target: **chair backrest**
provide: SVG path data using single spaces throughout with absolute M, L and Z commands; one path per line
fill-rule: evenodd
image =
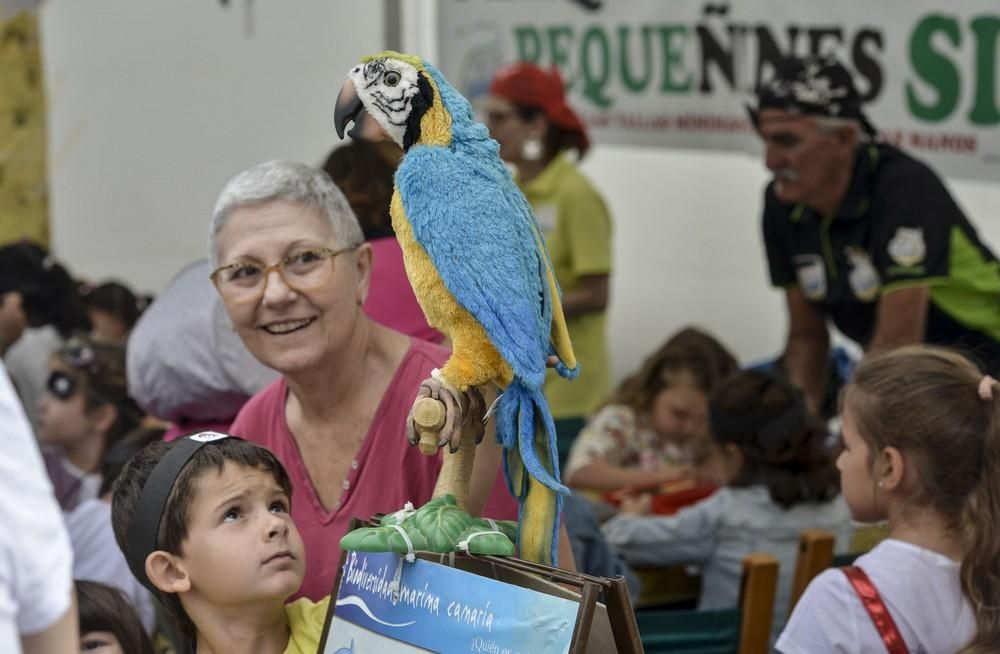
M 768 650 L 778 572 L 778 560 L 769 554 L 753 554 L 744 558 L 740 606 L 732 609 L 700 611 L 641 610 L 635 613 L 637 622 L 646 654 L 670 653 L 675 654 L 766 654 Z
M 833 556 L 832 567 L 842 568 L 853 565 L 855 561 L 862 553 L 853 552 L 849 553 L 841 554 Z
M 835 538 L 833 533 L 820 529 L 809 529 L 801 533 L 795 571 L 790 590 L 788 611 L 790 615 L 798 600 L 812 579 L 832 564 Z
M 743 559 L 743 584 L 741 594 L 741 625 L 738 654 L 768 654 L 770 647 L 770 637 L 778 578 L 778 560 L 771 554 L 751 554 Z

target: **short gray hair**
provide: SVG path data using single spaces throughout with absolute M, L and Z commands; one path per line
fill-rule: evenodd
M 325 172 L 299 162 L 272 160 L 257 165 L 235 176 L 227 182 L 220 194 L 214 209 L 209 233 L 209 254 L 213 267 L 218 265 L 215 245 L 217 235 L 227 222 L 232 212 L 242 207 L 283 200 L 294 202 L 318 210 L 327 218 L 340 245 L 347 246 L 359 244 L 365 240 L 357 218 L 344 195 Z
M 853 128 L 856 136 L 860 142 L 868 142 L 870 139 L 858 120 L 849 118 L 822 116 L 815 116 L 815 124 L 822 130 L 828 132 L 835 131 L 845 126 Z

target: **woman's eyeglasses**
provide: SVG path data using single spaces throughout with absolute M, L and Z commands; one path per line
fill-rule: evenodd
M 294 252 L 275 264 L 266 265 L 255 262 L 235 262 L 216 269 L 210 277 L 224 299 L 231 302 L 240 303 L 258 299 L 263 294 L 267 280 L 272 271 L 277 271 L 287 285 L 297 291 L 306 291 L 325 286 L 332 280 L 335 258 L 341 254 L 357 249 L 360 243 L 337 250 L 318 248 Z

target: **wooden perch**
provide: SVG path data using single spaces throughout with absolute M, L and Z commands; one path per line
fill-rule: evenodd
M 441 470 L 432 497 L 450 494 L 454 496 L 458 505 L 467 510 L 467 499 L 475 456 L 476 441 L 475 434 L 463 428 L 458 450 L 454 453 L 446 452 Z M 429 397 L 424 397 L 416 401 L 413 410 L 413 418 L 419 437 L 418 447 L 423 454 L 433 456 L 438 452 L 439 434 L 445 423 L 446 409 L 443 402 Z M 462 416 L 457 416 L 457 422 L 462 423 Z

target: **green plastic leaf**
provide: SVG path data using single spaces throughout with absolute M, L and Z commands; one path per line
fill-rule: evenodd
M 383 516 L 378 526 L 357 529 L 341 538 L 341 549 L 351 551 L 408 553 L 407 542 L 400 533 L 401 528 L 410 539 L 414 551 L 429 551 L 439 553 L 457 552 L 459 543 L 475 533 L 491 532 L 495 529 L 487 520 L 470 517 L 456 502 L 454 496 L 447 495 L 433 499 L 416 511 L 400 511 Z M 509 556 L 514 554 L 517 531 L 516 523 L 508 521 L 496 521 L 496 530 L 501 532 L 472 537 L 469 543 L 470 553 Z
M 502 532 L 511 542 L 516 542 L 518 533 L 517 523 L 512 521 L 494 520 L 497 530 Z M 493 526 L 485 519 L 473 519 L 473 525 L 482 530 L 493 530 Z
M 455 504 L 453 496 L 446 496 L 442 498 L 436 498 L 420 509 L 406 521 L 406 525 L 415 529 L 427 541 L 429 551 L 441 553 L 454 552 L 459 541 L 461 534 L 472 526 L 472 518 L 465 511 Z
M 469 553 L 482 555 L 513 556 L 515 552 L 515 545 L 507 536 L 501 533 L 497 533 L 487 524 L 486 529 L 472 527 L 461 534 L 459 542 L 467 542 Z
M 408 546 L 405 540 L 398 530 L 390 527 L 370 527 L 357 529 L 345 535 L 340 542 L 340 547 L 345 550 L 352 551 L 379 552 L 393 552 L 403 554 L 408 553 Z M 419 533 L 412 532 L 404 527 L 415 551 L 428 549 L 426 541 Z

